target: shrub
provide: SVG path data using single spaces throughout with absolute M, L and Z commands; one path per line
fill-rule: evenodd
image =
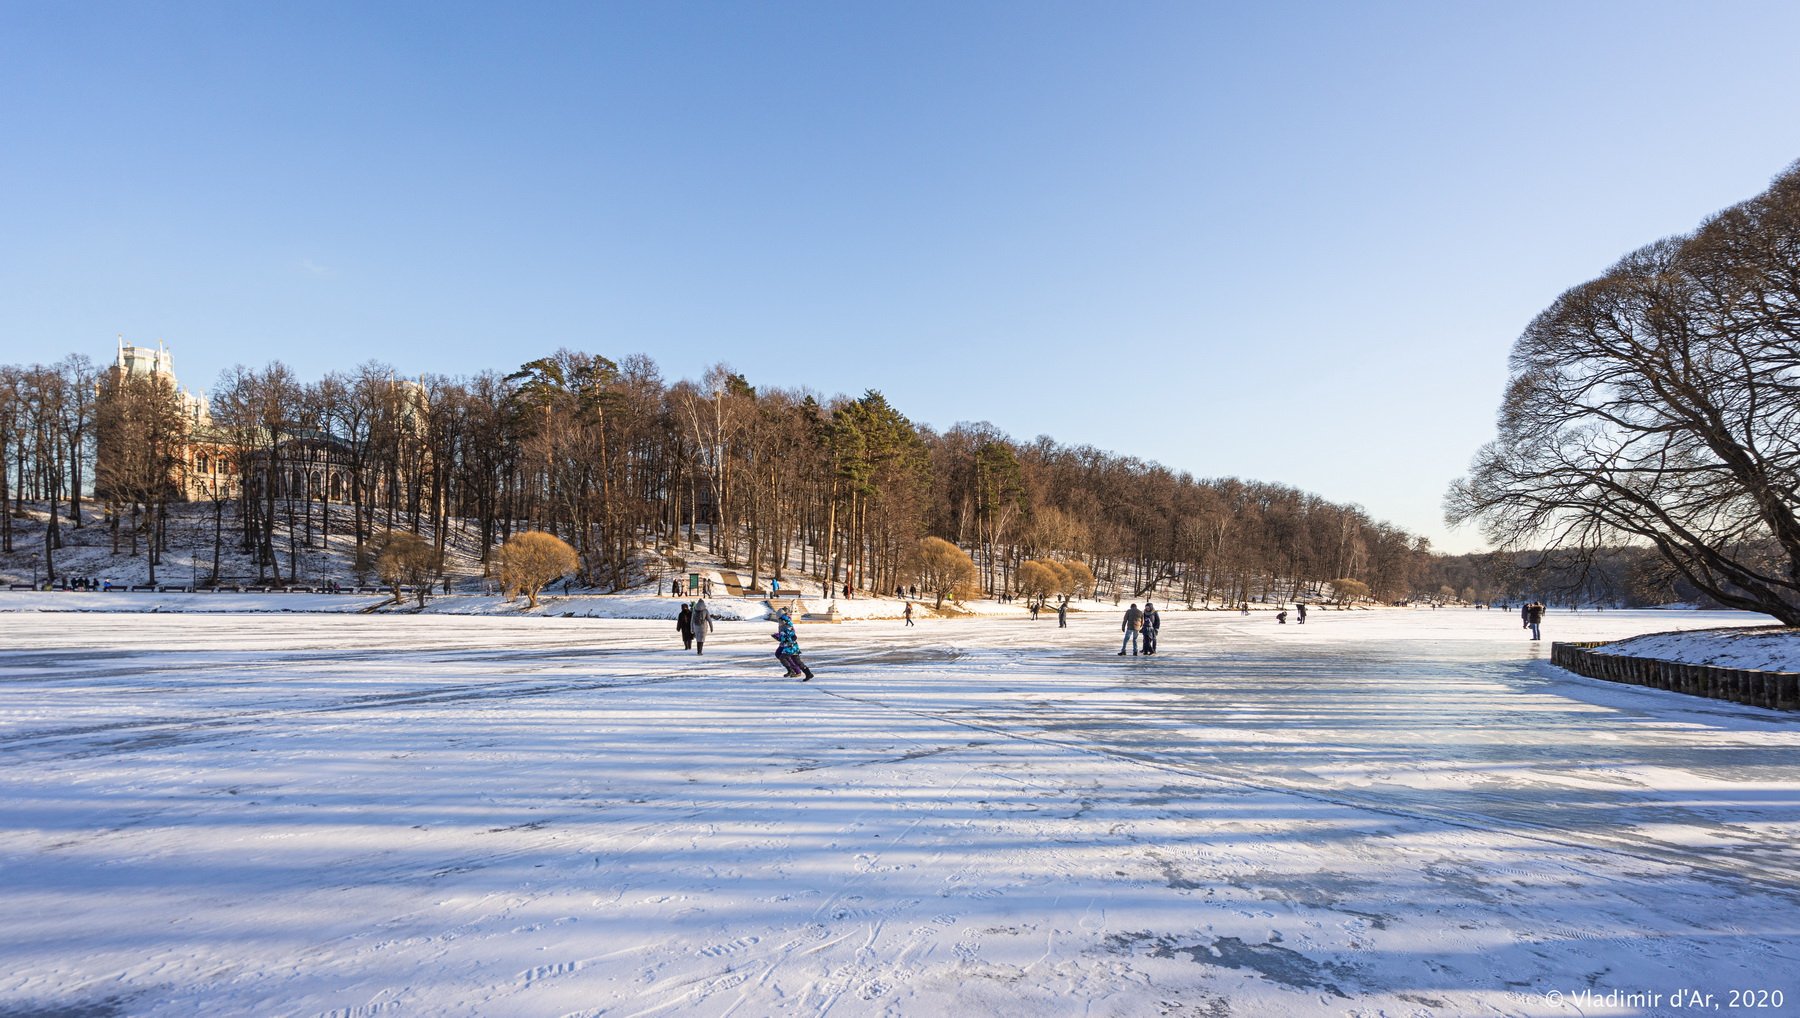
M 976 567 L 969 555 L 950 542 L 937 537 L 925 537 L 918 541 L 907 557 L 907 571 L 923 589 L 936 595 L 936 606 L 940 609 L 946 597 L 958 597 L 975 591 L 978 575 Z
M 538 594 L 547 585 L 558 578 L 575 570 L 579 563 L 577 553 L 568 543 L 549 533 L 538 531 L 526 531 L 515 535 L 499 549 L 501 583 L 511 600 L 522 593 L 528 597 L 528 609 L 536 607 Z
M 442 558 L 432 543 L 414 533 L 390 531 L 380 536 L 375 543 L 375 570 L 380 579 L 392 589 L 395 605 L 403 600 L 403 585 L 414 586 L 420 608 L 424 606 L 433 579 L 441 571 Z

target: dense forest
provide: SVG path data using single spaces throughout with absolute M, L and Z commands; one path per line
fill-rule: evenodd
M 393 529 L 443 536 L 455 529 L 476 534 L 484 554 L 521 529 L 549 531 L 578 549 L 582 582 L 610 590 L 631 586 L 636 555 L 699 546 L 761 579 L 795 567 L 805 576 L 883 590 L 908 580 L 909 555 L 924 536 L 941 537 L 968 551 L 979 565 L 979 587 L 989 595 L 1016 590 L 1019 566 L 1033 559 L 1081 561 L 1105 591 L 1130 595 L 1156 587 L 1195 602 L 1232 603 L 1301 591 L 1329 597 L 1333 580 L 1383 601 L 1406 599 L 1431 558 L 1426 541 L 1350 507 L 1276 483 L 1200 479 L 1153 463 L 1042 437 L 1021 443 L 984 424 L 959 424 L 942 433 L 915 424 L 878 391 L 826 400 L 807 392 L 757 385 L 721 364 L 696 381 L 666 382 L 649 357 L 609 358 L 564 350 L 505 373 L 408 379 L 376 362 L 306 382 L 282 364 L 226 371 L 212 394 L 209 416 L 198 415 L 165 378 L 98 369 L 85 357 L 0 370 L 0 547 L 35 541 L 53 553 L 64 528 L 104 523 L 130 551 L 155 557 L 166 507 L 175 500 L 211 502 L 219 540 L 253 552 L 270 581 L 292 576 L 293 549 L 320 542 L 335 519 L 362 545 Z M 23 500 L 50 506 L 48 524 L 26 526 L 17 510 Z

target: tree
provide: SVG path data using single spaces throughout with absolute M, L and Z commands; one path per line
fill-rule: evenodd
M 968 554 L 948 541 L 934 537 L 925 537 L 917 541 L 907 561 L 907 571 L 925 590 L 936 595 L 936 607 L 941 608 L 946 597 L 959 597 L 976 589 L 979 575 L 974 563 Z
M 1067 573 L 1066 585 L 1063 592 L 1072 598 L 1085 593 L 1091 594 L 1094 590 L 1096 581 L 1092 570 L 1084 563 L 1076 560 L 1055 563 Z
M 579 559 L 573 547 L 551 534 L 540 531 L 526 531 L 515 535 L 500 547 L 501 584 L 509 591 L 509 599 L 523 592 L 528 598 L 528 610 L 537 607 L 537 595 L 547 584 L 564 575 L 574 572 L 579 567 Z
M 403 586 L 410 585 L 414 587 L 419 607 L 424 607 L 431 585 L 442 569 L 443 557 L 432 543 L 419 535 L 404 531 L 388 531 L 377 539 L 376 569 L 378 576 L 392 589 L 395 605 L 403 600 Z
M 1347 605 L 1355 601 L 1367 599 L 1370 595 L 1370 588 L 1365 582 L 1348 578 L 1341 578 L 1330 581 L 1338 604 Z
M 140 532 L 147 538 L 145 550 L 149 581 L 154 584 L 164 540 L 163 518 L 168 502 L 180 496 L 183 487 L 189 428 L 179 395 L 165 376 L 132 376 L 120 371 L 108 373 L 95 401 L 94 422 L 99 452 L 94 480 L 96 494 L 110 504 L 116 529 L 122 508 L 129 506 L 136 524 L 131 530 L 134 553 Z
M 1657 242 L 1624 258 L 1600 278 L 1569 290 L 1531 323 L 1513 347 L 1510 383 L 1499 414 L 1498 438 L 1478 452 L 1469 475 L 1453 485 L 1446 499 L 1446 519 L 1453 525 L 1475 520 L 1492 544 L 1507 549 L 1546 545 L 1589 559 L 1609 546 L 1631 541 L 1650 545 L 1687 581 L 1726 606 L 1767 613 L 1789 625 L 1800 625 L 1800 392 L 1800 167 L 1798 163 L 1758 197 L 1715 216 L 1692 235 Z
M 1015 573 L 1015 588 L 1029 599 L 1038 599 L 1045 598 L 1054 593 L 1062 593 L 1065 587 L 1065 579 L 1059 572 L 1053 563 L 1036 560 L 1027 560 L 1019 564 Z

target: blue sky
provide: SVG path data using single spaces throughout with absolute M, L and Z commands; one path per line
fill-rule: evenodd
M 652 355 L 672 381 L 725 360 L 760 385 L 805 386 L 826 394 L 878 388 L 914 419 L 943 429 L 962 419 L 1139 456 L 1205 477 L 1231 475 L 1294 484 L 1465 550 L 1478 539 L 1442 531 L 1440 496 L 1491 432 L 1511 342 L 1533 314 L 1625 253 L 1755 193 L 1800 154 L 1800 5 L 1788 3 L 1186 4 L 1124 3 L 50 4 L 0 0 L 0 363 L 110 354 L 114 338 L 169 342 L 186 385 L 206 387 L 229 365 L 283 359 L 306 378 L 378 358 L 409 374 L 505 370 L 560 347 Z

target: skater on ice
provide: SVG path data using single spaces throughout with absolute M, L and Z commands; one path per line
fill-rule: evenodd
M 1540 627 L 1547 607 L 1541 602 L 1533 601 L 1523 607 L 1522 612 L 1525 628 L 1530 628 L 1533 641 L 1541 640 L 1541 631 Z
M 777 631 L 773 636 L 777 643 L 776 658 L 787 668 L 787 676 L 791 678 L 798 677 L 803 681 L 810 681 L 814 676 L 812 671 L 801 659 L 797 636 L 788 612 L 784 608 L 776 612 Z
M 1123 618 L 1121 627 L 1124 634 L 1120 651 L 1117 656 L 1125 656 L 1129 647 L 1131 656 L 1137 656 L 1139 652 L 1139 637 L 1142 624 L 1142 613 L 1135 602 L 1130 605 Z

